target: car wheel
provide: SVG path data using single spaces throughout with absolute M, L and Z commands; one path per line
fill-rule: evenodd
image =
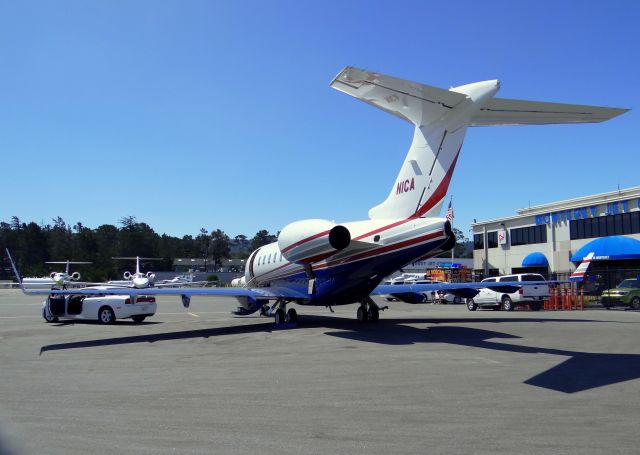
M 635 310 L 639 310 L 640 308 L 640 297 L 634 297 L 631 301 L 630 306 L 631 304 L 631 308 Z
M 132 316 L 132 318 L 133 322 L 138 324 L 143 322 L 145 320 L 146 316 L 138 315 L 134 315 L 136 316 Z
M 473 299 L 468 299 L 467 302 L 467 307 L 469 311 L 476 311 L 477 307 L 478 307 L 476 303 L 475 303 Z
M 43 308 L 43 312 L 42 313 L 43 317 L 47 323 L 53 323 L 58 322 L 58 318 L 50 314 L 46 309 L 47 308 Z
M 505 295 L 502 299 L 502 308 L 506 311 L 513 311 L 514 307 L 513 303 L 510 297 Z
M 98 315 L 98 321 L 102 324 L 113 324 L 115 321 L 115 315 L 113 311 L 110 307 L 106 306 L 100 308 Z

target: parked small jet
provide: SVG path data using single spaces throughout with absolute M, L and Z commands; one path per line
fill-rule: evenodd
M 107 284 L 116 286 L 131 287 L 142 289 L 153 286 L 155 279 L 155 274 L 150 271 L 142 274 L 140 267 L 140 260 L 161 260 L 158 258 L 148 258 L 136 256 L 137 257 L 114 257 L 111 259 L 122 260 L 136 260 L 136 272 L 133 274 L 126 270 L 123 275 L 124 280 L 116 280 L 108 281 Z
M 183 305 L 188 306 L 191 296 L 232 296 L 239 300 L 240 306 L 234 314 L 247 315 L 259 311 L 274 315 L 276 323 L 297 320 L 297 311 L 286 304 L 333 306 L 358 303 L 357 318 L 362 322 L 378 319 L 380 310 L 370 296 L 376 294 L 446 290 L 474 295 L 480 283 L 379 285 L 383 278 L 411 262 L 435 256 L 452 248 L 456 240 L 449 221 L 439 215 L 469 126 L 518 125 L 601 122 L 627 112 L 622 109 L 495 98 L 501 84 L 496 80 L 478 82 L 446 90 L 348 66 L 336 76 L 330 86 L 408 122 L 413 126 L 413 142 L 385 201 L 369 210 L 369 219 L 339 224 L 329 220 L 311 219 L 293 222 L 282 229 L 277 241 L 257 249 L 248 257 L 245 275 L 238 288 L 213 288 L 133 289 L 126 291 L 133 298 L 137 295 L 182 295 Z M 535 283 L 513 282 L 510 287 Z M 81 291 L 54 291 L 69 294 Z M 113 289 L 112 294 L 124 292 Z
M 72 283 L 75 285 L 80 286 L 86 284 L 79 282 L 81 276 L 79 272 L 70 273 L 70 265 L 92 264 L 89 262 L 84 262 L 67 260 L 65 261 L 47 261 L 46 264 L 66 264 L 65 271 L 63 272 L 51 272 L 49 277 L 43 277 L 39 278 L 29 277 L 23 279 L 23 283 L 25 287 L 33 289 L 38 288 L 46 288 L 57 287 L 62 288 Z

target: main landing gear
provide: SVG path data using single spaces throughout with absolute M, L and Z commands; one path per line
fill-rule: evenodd
M 293 308 L 286 309 L 287 302 L 283 300 L 277 300 L 267 313 L 273 315 L 275 321 L 276 326 L 280 326 L 286 324 L 292 324 L 294 325 L 298 323 L 298 316 L 296 310 Z
M 380 311 L 386 309 L 387 307 L 380 308 L 370 297 L 368 297 L 359 303 L 360 305 L 357 310 L 357 319 L 359 323 L 373 322 L 377 322 L 379 319 L 379 315 Z

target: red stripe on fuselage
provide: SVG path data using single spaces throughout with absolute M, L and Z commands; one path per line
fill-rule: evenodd
M 337 265 L 343 265 L 360 260 L 376 256 L 393 252 L 397 250 L 411 246 L 445 235 L 444 231 L 437 231 L 390 245 L 389 245 L 365 252 L 356 254 L 355 255 L 321 264 L 313 268 L 315 270 L 330 268 Z M 281 279 L 300 273 L 305 270 L 300 265 L 298 269 L 265 279 L 270 274 L 292 263 L 289 263 L 284 266 L 279 267 L 260 276 L 257 276 L 256 279 L 266 281 Z
M 332 267 L 330 266 L 351 262 L 386 253 L 429 240 L 436 238 L 442 235 L 447 235 L 442 231 L 438 231 L 396 243 L 354 255 L 347 258 L 328 262 L 324 266 L 320 266 L 317 268 Z
M 284 253 L 295 247 L 305 243 L 316 239 L 328 234 L 331 230 L 327 230 L 323 232 L 322 232 L 301 240 L 290 245 L 282 250 L 281 252 Z

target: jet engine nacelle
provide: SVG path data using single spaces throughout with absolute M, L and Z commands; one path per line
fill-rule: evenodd
M 71 279 L 75 281 L 79 281 L 81 278 L 81 274 L 79 272 L 75 272 L 71 275 Z
M 347 228 L 327 220 L 312 219 L 294 222 L 284 227 L 278 238 L 278 246 L 283 255 L 288 261 L 303 264 L 308 264 L 325 259 L 348 246 L 351 240 L 351 234 Z
M 155 280 L 155 274 L 152 272 L 150 271 L 146 273 L 146 275 L 150 283 L 153 283 Z
M 123 278 L 126 280 L 130 280 L 132 278 L 132 274 L 130 272 L 126 271 L 125 271 L 123 275 Z

